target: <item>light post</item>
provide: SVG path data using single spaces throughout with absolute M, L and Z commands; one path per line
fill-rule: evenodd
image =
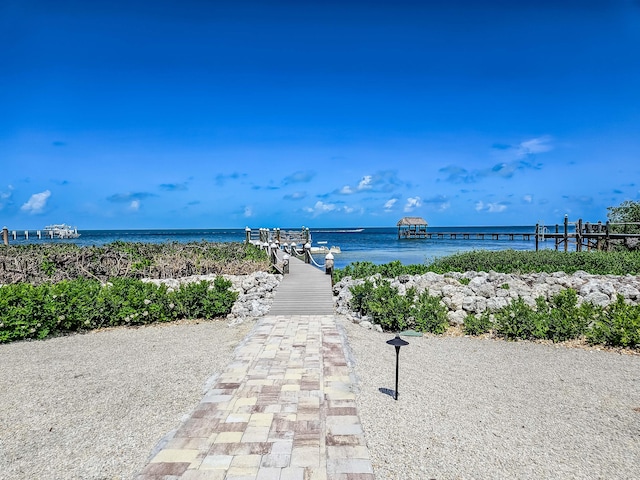
M 392 339 L 387 341 L 386 343 L 395 347 L 396 353 L 396 370 L 395 389 L 395 393 L 394 397 L 397 402 L 398 396 L 398 390 L 399 368 L 399 357 L 400 347 L 410 344 L 406 341 L 402 339 L 397 334 L 396 337 Z

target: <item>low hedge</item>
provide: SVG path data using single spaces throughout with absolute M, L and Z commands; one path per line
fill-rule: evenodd
M 640 251 L 616 251 L 566 252 L 551 250 L 529 251 L 507 250 L 493 251 L 479 250 L 460 253 L 435 259 L 431 264 L 404 265 L 399 261 L 378 265 L 371 262 L 354 262 L 341 269 L 335 269 L 333 278 L 336 283 L 348 275 L 354 278 L 367 278 L 378 273 L 385 278 L 393 278 L 403 274 L 420 275 L 429 272 L 437 273 L 475 271 L 493 271 L 501 273 L 549 273 L 561 271 L 570 274 L 580 270 L 593 274 L 608 275 L 640 274 Z
M 81 278 L 65 281 L 36 285 L 22 283 L 0 286 L 0 343 L 26 339 L 40 339 L 61 334 L 110 326 L 131 325 L 140 325 L 186 318 L 211 318 L 229 314 L 238 294 L 229 290 L 231 282 L 219 276 L 212 282 L 188 283 L 175 290 L 130 278 L 115 278 L 105 284 L 93 280 Z
M 604 308 L 585 302 L 579 305 L 577 293 L 571 289 L 565 289 L 554 296 L 548 301 L 539 296 L 535 306 L 530 306 L 520 297 L 504 307 L 493 311 L 488 310 L 479 315 L 467 315 L 463 329 L 466 334 L 479 335 L 490 332 L 509 340 L 528 339 L 548 339 L 556 342 L 583 338 L 593 344 L 640 349 L 640 306 L 626 304 L 623 297 L 619 295 L 614 303 Z M 419 331 L 439 334 L 445 332 L 448 326 L 446 307 L 440 303 L 440 298 L 429 294 L 427 290 L 418 295 L 414 288 L 409 288 L 403 296 L 387 279 L 366 280 L 361 284 L 350 287 L 352 298 L 350 302 L 351 309 L 370 318 L 372 322 L 389 331 L 400 331 L 409 328 Z

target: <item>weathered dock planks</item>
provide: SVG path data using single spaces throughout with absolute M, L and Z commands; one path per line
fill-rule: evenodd
M 334 315 L 334 304 L 332 291 L 331 276 L 326 274 L 321 270 L 296 258 L 292 257 L 289 261 L 289 273 L 284 275 L 283 279 L 277 288 L 272 306 L 269 315 Z

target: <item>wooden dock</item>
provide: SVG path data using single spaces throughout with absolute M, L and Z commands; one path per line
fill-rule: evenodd
M 425 228 L 418 230 L 407 229 L 399 230 L 398 239 L 418 239 L 479 240 L 490 239 L 495 241 L 502 240 L 517 240 L 528 241 L 535 240 L 535 248 L 537 252 L 546 240 L 553 240 L 555 250 L 574 251 L 611 250 L 616 244 L 625 244 L 632 241 L 640 243 L 640 224 L 636 223 L 583 222 L 581 218 L 576 222 L 569 222 L 566 216 L 563 225 L 556 224 L 551 230 L 543 225 L 537 224 L 532 232 L 429 232 Z
M 296 258 L 292 257 L 289 261 L 289 272 L 284 275 L 283 279 L 277 288 L 273 304 L 268 315 L 334 315 L 334 303 L 332 291 L 331 275 L 326 274 L 321 270 Z
M 516 233 L 502 232 L 478 232 L 473 233 L 461 232 L 424 232 L 417 236 L 406 236 L 401 238 L 451 239 L 451 240 L 462 239 L 468 240 L 471 239 L 483 240 L 489 238 L 493 240 L 507 239 L 508 240 L 515 240 L 519 238 L 523 240 L 530 240 L 536 233 L 524 233 L 520 232 Z

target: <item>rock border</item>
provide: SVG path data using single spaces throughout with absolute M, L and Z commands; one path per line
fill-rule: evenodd
M 622 295 L 627 303 L 635 305 L 640 304 L 640 276 L 593 275 L 583 271 L 578 271 L 570 275 L 563 272 L 547 273 L 513 274 L 468 271 L 463 273 L 457 272 L 438 274 L 430 272 L 422 275 L 402 275 L 389 280 L 392 286 L 398 288 L 399 294 L 404 294 L 408 288 L 414 287 L 418 294 L 426 290 L 432 295 L 441 297 L 441 302 L 448 310 L 448 319 L 451 326 L 460 326 L 464 324 L 464 318 L 469 314 L 480 314 L 486 310 L 495 310 L 505 306 L 520 296 L 529 306 L 535 306 L 535 299 L 541 296 L 548 300 L 561 291 L 571 288 L 577 292 L 579 304 L 586 301 L 599 306 L 606 306 L 615 301 L 618 294 Z M 352 295 L 349 288 L 364 283 L 366 279 L 356 279 L 345 277 L 333 287 L 336 303 L 336 311 L 367 328 L 373 328 L 369 320 L 352 311 L 349 305 Z M 383 279 L 380 274 L 367 278 L 372 281 Z

